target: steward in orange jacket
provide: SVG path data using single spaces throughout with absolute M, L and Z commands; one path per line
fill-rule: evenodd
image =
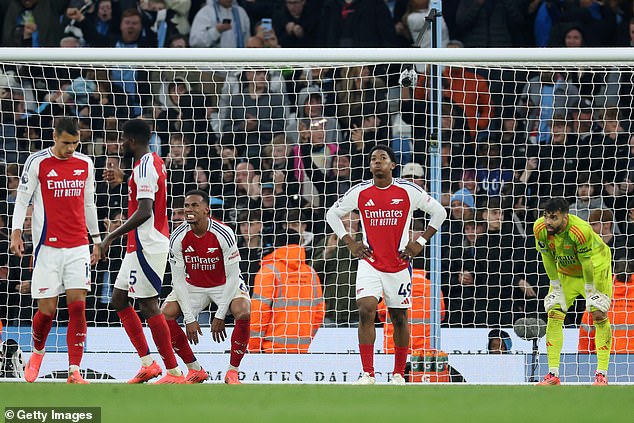
M 324 319 L 325 309 L 321 284 L 318 276 L 314 269 L 306 263 L 306 250 L 299 245 L 292 244 L 276 248 L 272 253 L 263 258 L 260 269 L 255 277 L 253 294 L 252 298 L 250 352 L 283 353 L 307 353 L 311 342 Z
M 629 275 L 627 282 L 618 280 L 616 276 L 613 279 L 613 287 L 612 306 L 608 312 L 608 316 L 613 330 L 612 353 L 619 354 L 629 354 L 634 353 L 634 275 Z M 578 349 L 580 354 L 596 353 L 594 328 L 591 315 L 586 311 L 583 316 L 582 322 L 580 328 Z
M 430 330 L 431 312 L 431 282 L 426 276 L 426 271 L 423 269 L 413 269 L 412 278 L 412 293 L 411 297 L 412 305 L 409 311 L 408 316 L 410 327 L 410 349 L 409 353 L 431 349 Z M 394 354 L 393 329 L 384 302 L 380 302 L 377 310 L 380 320 L 384 322 L 384 353 L 389 354 Z M 445 313 L 445 307 L 441 291 L 440 296 L 441 314 L 440 319 L 442 320 Z

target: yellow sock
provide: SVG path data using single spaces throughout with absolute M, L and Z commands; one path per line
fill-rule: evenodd
M 608 368 L 612 343 L 612 330 L 610 324 L 609 317 L 603 320 L 594 322 L 595 330 L 595 339 L 597 358 L 598 363 L 597 368 L 605 372 Z
M 560 355 L 563 344 L 563 325 L 566 314 L 559 310 L 551 310 L 548 314 L 548 321 L 546 331 L 546 341 L 548 361 L 549 371 L 558 376 L 558 371 L 560 364 Z

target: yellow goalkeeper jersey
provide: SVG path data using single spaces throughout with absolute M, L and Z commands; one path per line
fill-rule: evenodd
M 611 266 L 611 250 L 594 231 L 589 223 L 574 215 L 568 213 L 568 223 L 564 231 L 555 235 L 549 235 L 546 229 L 543 216 L 534 223 L 533 229 L 536 240 L 536 249 L 543 254 L 547 254 L 555 260 L 558 273 L 574 277 L 583 277 L 582 268 L 579 258 L 591 258 L 595 269 L 599 270 Z

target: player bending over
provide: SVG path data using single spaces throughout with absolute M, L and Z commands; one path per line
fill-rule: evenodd
M 446 218 L 446 212 L 442 205 L 417 185 L 391 176 L 396 164 L 394 152 L 387 146 L 377 145 L 370 152 L 370 170 L 374 178 L 360 183 L 348 190 L 327 212 L 327 221 L 337 236 L 344 241 L 354 256 L 360 259 L 356 281 L 356 297 L 360 319 L 358 333 L 363 373 L 357 384 L 375 384 L 373 360 L 374 343 L 376 336 L 374 323 L 379 300 L 383 298 L 388 309 L 394 330 L 395 360 L 392 384 L 405 384 L 404 374 L 409 344 L 408 308 L 411 304 L 411 273 L 410 260 L 421 253 L 428 241 L 438 230 Z M 421 209 L 431 215 L 429 226 L 417 241 L 410 241 L 409 236 L 412 214 L 415 209 Z M 356 242 L 345 229 L 341 217 L 355 209 L 359 210 L 363 228 L 363 242 Z
M 78 121 L 74 118 L 62 117 L 56 120 L 53 136 L 54 143 L 52 147 L 30 155 L 26 162 L 18 189 L 13 216 L 10 249 L 18 258 L 24 255 L 22 231 L 29 203 L 33 203 L 33 223 L 34 265 L 31 284 L 31 296 L 37 300 L 38 310 L 33 318 L 32 325 L 33 351 L 24 372 L 26 382 L 34 382 L 38 376 L 45 351 L 45 344 L 57 307 L 58 295 L 66 293 L 69 317 L 67 336 L 69 363 L 68 383 L 86 384 L 79 371 L 85 343 L 87 327 L 85 312 L 86 294 L 90 290 L 91 278 L 90 265 L 96 263 L 100 255 L 100 237 L 94 195 L 94 165 L 90 158 L 75 151 L 80 141 Z M 95 244 L 91 256 L 86 228 Z
M 607 385 L 607 373 L 612 341 L 612 334 L 607 312 L 611 306 L 612 285 L 611 250 L 594 231 L 588 223 L 577 216 L 569 214 L 569 205 L 564 198 L 552 198 L 545 203 L 543 216 L 534 223 L 534 233 L 536 240 L 536 247 L 541 254 L 544 266 L 550 281 L 550 290 L 544 301 L 544 307 L 548 315 L 546 338 L 549 372 L 538 385 L 560 385 L 559 375 L 560 355 L 563 343 L 563 325 L 567 310 L 581 294 L 586 300 L 586 305 L 592 315 L 596 332 L 596 347 L 598 364 L 593 385 Z
M 105 238 L 102 244 L 102 255 L 104 259 L 113 240 L 127 233 L 127 250 L 115 283 L 112 298 L 112 306 L 116 310 L 125 330 L 141 359 L 142 369 L 127 383 L 142 383 L 162 374 L 162 369 L 153 359 L 143 332 L 142 324 L 136 312 L 129 302 L 129 297 L 136 298 L 139 303 L 141 312 L 148 323 L 157 349 L 167 369 L 167 374 L 156 383 L 184 383 L 184 377 L 177 364 L 170 340 L 169 328 L 163 315 L 160 311 L 158 297 L 161 289 L 169 248 L 169 235 L 167 215 L 167 193 L 166 170 L 162 159 L 156 154 L 150 152 L 149 143 L 151 134 L 148 124 L 138 118 L 124 123 L 122 137 L 124 154 L 135 158 L 132 174 L 129 180 L 128 220 Z
M 162 311 L 168 322 L 174 349 L 187 365 L 189 372 L 185 380 L 189 383 L 203 383 L 207 378 L 207 374 L 197 361 L 187 341 L 198 344 L 198 334 L 203 334 L 197 320 L 198 314 L 213 302 L 218 306 L 211 327 L 212 339 L 217 342 L 225 341 L 226 336 L 224 319 L 229 310 L 235 318 L 235 327 L 231 336 L 230 365 L 225 377 L 225 384 L 240 384 L 238 376 L 238 368 L 247 348 L 250 334 L 250 299 L 247 288 L 240 274 L 240 258 L 235 235 L 231 228 L 209 217 L 209 197 L 204 191 L 195 190 L 187 192 L 184 204 L 186 221 L 173 232 L 170 239 L 170 260 L 173 289 L 163 305 Z M 183 313 L 187 336 L 175 320 Z

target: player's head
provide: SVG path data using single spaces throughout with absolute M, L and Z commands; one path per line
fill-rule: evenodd
M 369 153 L 370 159 L 370 172 L 376 177 L 384 177 L 391 176 L 392 172 L 395 168 L 397 163 L 395 154 L 391 148 L 383 145 L 377 145 L 371 149 Z
M 79 124 L 78 119 L 71 117 L 61 117 L 56 119 L 55 128 L 53 135 L 54 145 L 53 149 L 56 156 L 60 158 L 66 159 L 71 157 L 78 146 L 80 141 Z
M 552 198 L 546 201 L 543 207 L 544 222 L 548 233 L 552 235 L 559 233 L 564 229 L 568 222 L 569 203 L 564 198 L 556 197 L 557 198 Z
M 185 196 L 184 207 L 186 221 L 191 224 L 200 222 L 206 220 L 209 216 L 210 211 L 209 202 L 209 195 L 205 192 L 201 190 L 192 190 L 187 192 Z
M 143 119 L 132 119 L 125 123 L 122 128 L 122 145 L 123 151 L 126 156 L 134 155 L 138 151 L 146 151 L 150 141 L 151 133 L 150 127 Z
M 512 342 L 509 334 L 505 331 L 497 329 L 489 331 L 488 340 L 488 352 L 491 354 L 502 354 L 507 353 L 511 350 L 512 346 Z

